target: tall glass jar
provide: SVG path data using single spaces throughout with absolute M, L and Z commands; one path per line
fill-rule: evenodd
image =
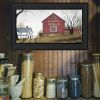
M 4 77 L 6 78 L 0 78 L 0 100 L 9 100 L 9 96 L 10 98 L 9 93 L 9 83 L 8 78 Z
M 93 73 L 92 64 L 86 63 L 85 64 L 81 64 L 81 76 L 82 90 L 82 96 L 86 98 L 88 98 L 92 96 L 93 90 Z
M 33 80 L 33 97 L 38 99 L 39 98 L 43 98 L 44 96 L 44 78 L 42 73 L 35 73 L 35 76 Z
M 56 79 L 54 78 L 49 78 L 47 79 L 46 90 L 46 98 L 55 98 L 56 96 Z
M 59 78 L 57 80 L 57 98 L 59 98 L 63 99 L 68 97 L 68 79 L 63 77 Z
M 32 96 L 32 86 L 33 72 L 34 68 L 33 55 L 32 53 L 25 53 L 23 54 L 22 67 L 22 71 L 21 69 L 22 73 L 21 72 L 22 76 L 21 74 L 22 79 L 25 78 L 25 81 L 23 87 L 22 94 L 22 98 L 31 98 Z
M 94 62 L 93 60 L 93 65 L 94 79 L 94 85 L 93 92 L 93 96 L 97 98 L 100 98 L 100 53 L 95 53 L 97 54 L 93 54 Z
M 70 75 L 69 78 L 69 94 L 71 98 L 76 98 L 80 97 L 81 93 L 81 85 L 80 80 L 78 75 Z

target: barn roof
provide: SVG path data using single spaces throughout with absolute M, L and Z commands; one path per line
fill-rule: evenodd
M 66 21 L 64 20 L 60 17 L 54 13 L 53 13 L 50 15 L 41 22 L 44 22 L 46 20 L 50 17 L 54 15 L 55 16 L 62 20 L 64 22 Z
M 22 33 L 30 33 L 28 32 L 33 33 L 32 29 L 30 28 L 24 27 L 26 28 L 17 28 L 17 32 Z

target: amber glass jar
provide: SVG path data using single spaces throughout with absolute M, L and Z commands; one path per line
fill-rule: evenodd
M 38 99 L 39 98 L 43 98 L 44 96 L 44 78 L 42 73 L 35 73 L 35 75 L 33 81 L 33 97 Z
M 93 90 L 93 73 L 92 64 L 84 63 L 86 64 L 81 64 L 81 81 L 82 85 L 81 83 L 82 89 L 82 97 L 88 98 L 92 96 Z
M 22 67 L 22 75 L 21 75 L 23 80 L 24 77 L 25 79 L 25 81 L 23 85 L 22 96 L 22 98 L 31 98 L 32 96 L 32 85 L 33 73 L 34 67 L 33 54 L 31 53 L 25 53 L 23 54 Z
M 97 98 L 100 98 L 100 53 L 97 53 L 93 54 L 93 65 L 94 79 L 94 85 L 93 92 L 93 96 Z

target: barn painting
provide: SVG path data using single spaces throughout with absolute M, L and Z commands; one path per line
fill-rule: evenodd
M 82 43 L 82 10 L 78 9 L 80 10 L 18 10 L 16 12 L 17 16 L 17 20 L 16 29 L 18 30 L 17 33 L 18 36 L 17 43 Z M 30 34 L 30 30 L 32 30 L 31 32 Z M 20 32 L 18 31 L 21 30 Z M 19 12 L 21 11 L 21 13 Z M 28 29 L 27 27 L 28 25 Z M 25 30 L 22 30 L 23 29 Z
M 42 21 L 43 25 L 43 33 L 46 34 L 54 33 L 59 34 L 64 34 L 65 30 L 65 21 L 54 13 L 52 14 Z

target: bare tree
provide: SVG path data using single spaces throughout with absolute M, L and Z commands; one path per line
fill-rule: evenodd
M 21 10 L 17 10 L 16 13 L 16 17 L 24 11 L 22 8 Z
M 73 33 L 74 27 L 78 27 L 82 28 L 82 15 L 81 14 L 79 15 L 77 11 L 78 10 L 75 10 L 71 12 L 71 14 L 66 13 L 66 11 L 62 11 L 62 12 L 64 16 L 65 23 L 65 27 L 69 27 L 68 28 L 70 32 L 70 34 L 73 34 L 74 32 Z
M 17 24 L 17 28 L 24 28 L 25 26 L 26 25 L 22 22 L 21 22 Z

